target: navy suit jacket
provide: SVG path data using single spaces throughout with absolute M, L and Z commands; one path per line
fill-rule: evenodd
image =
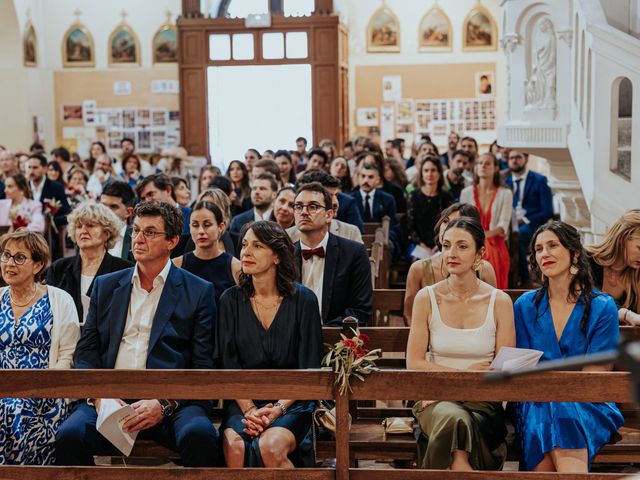
M 232 219 L 229 231 L 233 233 L 239 233 L 244 225 L 248 223 L 253 222 L 255 217 L 253 208 L 252 208 L 242 213 L 237 215 Z
M 325 326 L 342 326 L 343 317 L 356 316 L 361 326 L 366 325 L 371 317 L 373 293 L 372 289 L 370 264 L 366 250 L 363 244 L 330 234 L 326 251 L 323 279 L 322 308 L 322 321 Z M 302 272 L 302 258 L 299 240 L 295 245 L 296 249 L 295 258 L 300 272 Z
M 147 354 L 146 369 L 213 369 L 214 324 L 216 317 L 215 295 L 213 285 L 184 270 L 171 265 L 153 320 Z M 126 323 L 132 288 L 133 267 L 117 272 L 98 277 L 94 281 L 88 315 L 74 354 L 74 368 L 85 369 L 112 369 L 115 365 Z
M 364 224 L 363 219 L 354 199 L 348 194 L 340 192 L 337 195 L 339 206 L 336 218 L 337 220 L 354 225 L 359 228 L 360 232 L 364 235 Z
M 45 199 L 54 199 L 60 201 L 61 207 L 54 217 L 55 224 L 58 226 L 67 225 L 67 216 L 71 211 L 63 185 L 60 182 L 52 181 L 46 177 L 45 178 L 40 199 L 44 210 L 44 203 Z
M 522 206 L 526 211 L 525 215 L 530 223 L 520 225 L 519 230 L 523 238 L 530 239 L 537 228 L 553 217 L 553 202 L 551 189 L 548 185 L 547 177 L 536 172 L 530 170 L 527 175 L 524 188 Z M 507 185 L 514 190 L 512 174 L 507 174 L 505 180 Z
M 376 189 L 373 199 L 373 208 L 371 213 L 372 217 L 372 222 L 381 222 L 384 216 L 390 216 L 390 228 L 395 231 L 398 224 L 396 214 L 396 202 L 392 195 L 385 192 L 380 189 Z M 350 193 L 355 202 L 357 207 L 363 219 L 364 217 L 364 200 L 358 188 Z

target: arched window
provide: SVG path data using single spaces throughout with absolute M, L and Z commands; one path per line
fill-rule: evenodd
M 621 176 L 627 180 L 631 180 L 631 161 L 632 127 L 633 119 L 632 115 L 633 93 L 633 85 L 629 78 L 624 77 L 615 81 L 613 87 L 613 99 L 614 107 L 611 112 L 616 116 L 612 120 L 612 143 L 613 147 L 612 156 L 612 169 Z

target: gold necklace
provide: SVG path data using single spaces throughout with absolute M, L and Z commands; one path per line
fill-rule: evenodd
M 278 296 L 276 302 L 272 305 L 265 305 L 258 301 L 256 296 L 255 298 L 255 295 L 252 299 L 256 305 L 262 309 L 268 309 L 270 310 L 274 308 L 278 307 L 282 300 L 282 297 Z
M 466 301 L 467 300 L 476 292 L 479 287 L 480 283 L 478 279 L 476 277 L 476 284 L 474 288 L 473 288 L 468 292 L 463 292 L 467 295 L 461 295 L 455 292 L 450 286 L 449 281 L 449 277 L 446 278 L 446 283 L 448 290 L 451 294 L 457 298 L 462 301 Z
M 30 298 L 23 304 L 19 304 L 14 298 L 11 288 L 9 288 L 9 294 L 11 303 L 18 307 L 23 307 L 27 305 L 33 300 L 37 293 L 37 287 L 34 283 L 34 291 Z

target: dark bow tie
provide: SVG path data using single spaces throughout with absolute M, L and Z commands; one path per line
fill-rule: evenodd
M 322 246 L 317 248 L 311 249 L 305 249 L 301 251 L 303 259 L 307 260 L 311 259 L 314 255 L 316 255 L 321 258 L 325 258 L 325 250 Z

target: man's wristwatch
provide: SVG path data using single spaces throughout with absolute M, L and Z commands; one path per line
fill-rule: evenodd
M 174 401 L 173 402 L 165 399 L 160 399 L 158 400 L 160 404 L 162 409 L 162 413 L 163 417 L 167 417 L 171 416 L 174 412 L 178 405 L 178 403 Z

